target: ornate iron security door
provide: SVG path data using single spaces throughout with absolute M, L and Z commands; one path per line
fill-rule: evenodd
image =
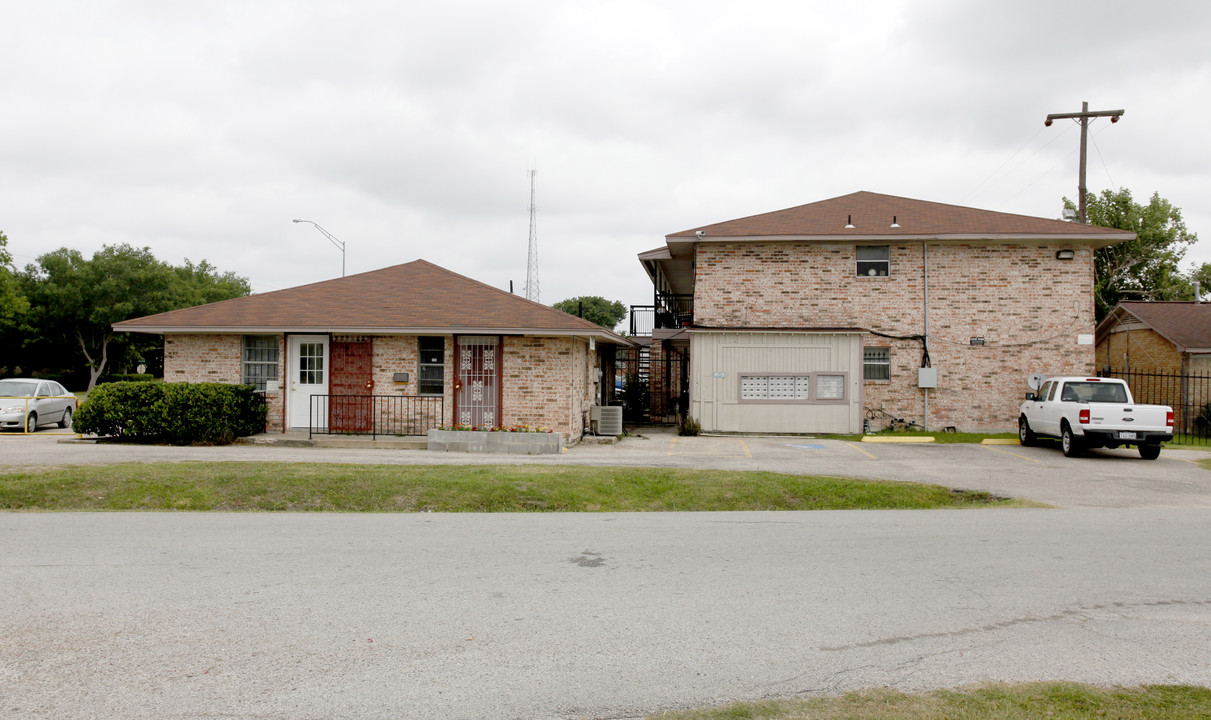
M 456 339 L 457 380 L 455 386 L 455 414 L 456 422 L 463 425 L 492 428 L 500 426 L 500 363 L 501 347 L 500 338 L 496 336 L 461 336 Z
M 329 432 L 370 432 L 372 423 L 371 412 L 373 390 L 372 369 L 373 347 L 370 338 L 334 338 L 331 343 L 331 396 L 329 404 Z

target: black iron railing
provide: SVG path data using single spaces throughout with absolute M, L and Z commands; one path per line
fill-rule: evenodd
M 656 303 L 652 305 L 631 305 L 630 310 L 630 327 L 632 336 L 647 336 L 652 334 L 653 329 L 671 329 L 693 325 L 694 316 L 694 303 L 692 294 L 680 294 L 658 293 L 655 297 Z
M 389 395 L 310 395 L 309 435 L 322 434 L 390 436 L 424 435 L 429 430 L 442 425 L 444 414 L 444 398 L 439 396 L 430 397 Z
M 1211 444 L 1211 375 L 1108 370 L 1100 372 L 1098 376 L 1121 379 L 1127 382 L 1136 403 L 1166 405 L 1174 409 L 1174 430 L 1175 440 L 1195 444 Z

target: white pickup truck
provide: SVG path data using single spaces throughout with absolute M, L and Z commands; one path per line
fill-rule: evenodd
M 1156 459 L 1160 453 L 1160 442 L 1173 440 L 1174 413 L 1171 407 L 1156 405 L 1135 405 L 1128 384 L 1120 379 L 1079 377 L 1057 377 L 1044 379 L 1036 392 L 1028 393 L 1020 408 L 1019 439 L 1022 445 L 1034 445 L 1039 436 L 1059 437 L 1065 457 L 1072 457 L 1091 447 L 1115 447 L 1136 445 L 1143 459 Z

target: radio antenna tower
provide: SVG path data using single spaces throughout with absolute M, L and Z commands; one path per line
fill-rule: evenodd
M 536 302 L 540 302 L 540 292 L 538 270 L 538 256 L 537 241 L 534 178 L 537 170 L 531 169 L 527 171 L 530 177 L 530 212 L 529 238 L 525 296 L 528 299 Z

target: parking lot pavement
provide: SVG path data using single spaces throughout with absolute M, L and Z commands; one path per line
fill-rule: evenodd
M 1073 508 L 1125 508 L 1130 507 L 1211 508 L 1211 474 L 1194 462 L 1211 456 L 1210 451 L 1165 449 L 1158 460 L 1144 461 L 1135 450 L 1095 450 L 1080 458 L 1065 458 L 1055 445 L 1031 447 L 960 444 L 875 444 L 792 436 L 679 437 L 672 429 L 647 429 L 614 445 L 580 444 L 557 456 L 476 455 L 372 448 L 305 448 L 272 446 L 170 447 L 58 442 L 64 438 L 42 432 L 32 437 L 9 434 L 0 435 L 0 468 L 76 464 L 172 461 L 252 461 L 417 464 L 515 464 L 519 463 L 672 467 L 731 470 L 756 470 L 931 483 Z

